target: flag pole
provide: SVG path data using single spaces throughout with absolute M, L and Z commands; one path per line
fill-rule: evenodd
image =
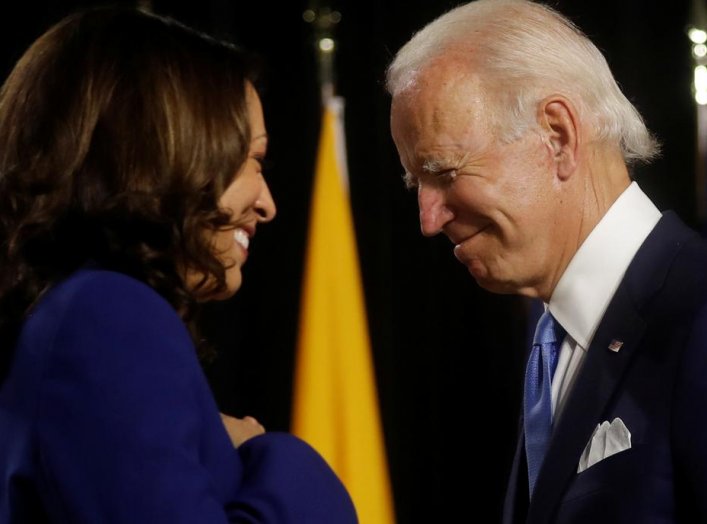
M 335 95 L 335 77 L 334 60 L 337 43 L 334 37 L 335 28 L 341 20 L 341 13 L 328 7 L 313 7 L 306 10 L 303 14 L 303 19 L 314 26 L 315 44 L 318 62 L 319 79 L 322 101 L 325 106 Z
M 337 128 L 335 138 L 337 142 L 335 146 L 340 167 L 339 174 L 344 188 L 348 191 L 349 185 L 346 152 L 346 146 L 343 142 L 345 135 L 343 127 L 344 99 L 336 95 L 335 55 L 337 48 L 337 41 L 335 37 L 335 30 L 342 17 L 341 13 L 326 6 L 318 6 L 307 9 L 303 14 L 303 19 L 314 26 L 314 41 L 317 58 L 322 110 L 330 111 L 336 115 L 334 124 Z

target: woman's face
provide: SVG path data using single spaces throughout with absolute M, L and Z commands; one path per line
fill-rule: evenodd
M 231 215 L 231 221 L 239 225 L 236 229 L 215 232 L 214 245 L 217 254 L 226 269 L 226 291 L 220 295 L 208 298 L 223 299 L 233 295 L 241 286 L 242 279 L 241 268 L 248 256 L 249 244 L 256 232 L 256 228 L 259 223 L 268 222 L 276 215 L 276 208 L 269 189 L 262 175 L 262 164 L 267 148 L 267 136 L 261 102 L 258 95 L 252 85 L 248 82 L 246 90 L 246 100 L 248 109 L 251 133 L 251 140 L 248 156 L 233 181 L 226 189 L 219 201 L 220 207 Z

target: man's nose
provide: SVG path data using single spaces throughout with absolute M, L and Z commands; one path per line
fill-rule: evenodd
M 420 222 L 422 234 L 426 236 L 433 236 L 441 232 L 444 226 L 453 219 L 453 214 L 447 205 L 445 196 L 441 189 L 427 186 L 421 183 L 418 188 L 418 202 L 420 213 Z

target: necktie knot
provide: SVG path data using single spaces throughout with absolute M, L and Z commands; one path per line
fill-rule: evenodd
M 536 328 L 533 344 L 535 345 L 558 344 L 564 337 L 565 332 L 561 325 L 558 323 L 552 315 L 549 310 L 546 310 L 540 318 Z

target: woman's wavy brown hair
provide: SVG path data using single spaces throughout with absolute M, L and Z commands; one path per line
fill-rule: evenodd
M 103 8 L 81 12 L 63 20 L 38 39 L 21 58 L 0 91 L 0 356 L 7 366 L 23 318 L 41 294 L 53 284 L 88 263 L 125 273 L 145 282 L 167 299 L 186 320 L 193 311 L 196 297 L 225 290 L 225 270 L 212 251 L 208 232 L 231 227 L 229 215 L 220 210 L 217 201 L 247 157 L 250 135 L 245 86 L 255 75 L 250 58 L 233 46 L 206 37 L 171 20 L 126 8 Z M 185 267 L 203 276 L 196 288 L 185 285 Z

